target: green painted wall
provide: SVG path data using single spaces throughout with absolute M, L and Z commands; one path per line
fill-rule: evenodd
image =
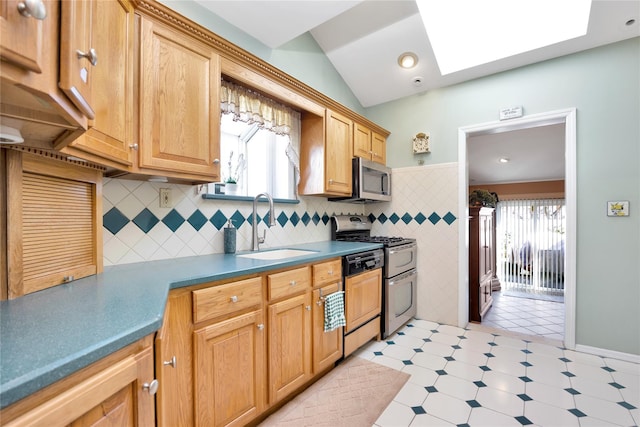
M 584 345 L 640 355 L 640 38 L 635 38 L 449 87 L 402 99 L 367 109 L 367 117 L 391 131 L 387 153 L 388 164 L 395 167 L 417 164 L 419 157 L 411 155 L 410 138 L 420 131 L 431 133 L 431 154 L 421 156 L 427 164 L 457 161 L 458 128 L 497 120 L 499 108 L 522 104 L 526 115 L 573 107 L 577 108 L 577 274 L 576 301 L 576 343 Z M 631 216 L 624 218 L 606 217 L 607 200 L 629 200 Z

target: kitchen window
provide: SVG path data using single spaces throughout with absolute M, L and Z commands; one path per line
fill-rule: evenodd
M 275 199 L 297 200 L 297 182 L 299 175 L 299 163 L 298 156 L 300 141 L 300 114 L 286 106 L 244 87 L 223 80 L 221 87 L 221 131 L 220 138 L 221 182 L 209 184 L 209 193 L 220 195 L 226 198 L 252 198 L 259 193 L 268 192 Z

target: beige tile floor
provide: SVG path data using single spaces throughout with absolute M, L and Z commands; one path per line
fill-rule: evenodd
M 410 379 L 376 421 L 375 427 L 432 426 L 490 426 L 494 427 L 531 425 L 542 426 L 637 426 L 640 421 L 640 364 L 582 353 L 563 348 L 560 342 L 550 339 L 505 332 L 472 324 L 466 329 L 420 320 L 413 320 L 384 341 L 372 341 L 357 352 L 357 356 L 411 374 Z
M 562 341 L 564 334 L 564 304 L 560 302 L 521 297 L 511 296 L 502 292 L 493 292 L 493 304 L 482 320 L 482 325 L 513 332 L 539 336 Z

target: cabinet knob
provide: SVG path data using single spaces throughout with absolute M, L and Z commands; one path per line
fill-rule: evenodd
M 326 273 L 330 276 L 332 276 L 334 274 L 333 271 L 334 270 L 330 270 Z
M 213 160 L 213 164 L 217 164 L 216 165 L 220 163 L 220 160 L 216 158 L 216 159 Z
M 295 286 L 297 284 L 295 280 L 291 280 L 289 284 L 291 285 L 289 286 Z
M 334 180 L 333 179 L 329 179 L 329 184 L 333 184 Z
M 154 395 L 157 391 L 159 386 L 159 382 L 155 379 L 148 383 L 144 383 L 142 387 L 144 389 L 143 390 L 147 391 L 150 395 Z
M 32 17 L 38 20 L 44 20 L 47 15 L 46 6 L 42 0 L 25 0 L 17 3 L 17 9 L 20 14 L 25 17 Z
M 96 66 L 97 64 L 98 59 L 97 57 L 97 53 L 94 48 L 90 48 L 88 52 L 83 52 L 80 50 L 76 50 L 76 54 L 78 59 L 80 59 L 84 58 L 88 59 L 92 66 Z
M 311 311 L 311 305 L 308 305 L 304 308 L 308 311 Z
M 235 296 L 231 296 L 230 300 L 233 304 L 234 303 L 238 302 L 238 297 L 234 295 Z
M 176 356 L 174 356 L 168 361 L 163 361 L 163 365 L 168 366 L 172 366 L 170 367 L 176 368 L 177 364 L 177 361 Z
M 257 327 L 258 330 L 263 330 L 264 328 L 264 324 L 258 324 Z
M 139 145 L 136 143 L 132 144 L 131 145 L 130 143 L 129 148 L 137 151 L 139 149 Z

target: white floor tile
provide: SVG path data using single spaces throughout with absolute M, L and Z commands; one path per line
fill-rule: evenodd
M 447 427 L 452 426 L 450 427 L 455 427 L 455 424 L 453 424 L 429 414 L 420 414 L 415 416 L 410 426 L 413 427 Z
M 469 418 L 468 424 L 473 427 L 520 427 L 523 425 L 513 417 L 483 407 L 473 408 L 473 409 Z
M 623 400 L 623 396 L 621 390 L 600 381 L 594 381 L 585 377 L 578 376 L 570 379 L 572 388 L 583 394 L 614 402 L 618 402 Z
M 575 398 L 576 404 L 576 408 L 588 416 L 594 418 L 624 426 L 634 425 L 634 421 L 629 410 L 616 403 L 611 402 L 585 395 L 576 395 Z
M 415 383 L 411 382 L 407 382 L 394 398 L 393 400 L 397 402 L 410 407 L 419 406 L 423 404 L 429 393 L 424 387 Z
M 517 377 L 496 371 L 489 371 L 484 373 L 482 381 L 486 386 L 508 392 L 514 394 L 521 394 L 525 392 L 526 387 L 526 383 Z
M 577 417 L 567 410 L 536 401 L 529 401 L 525 403 L 524 415 L 528 420 L 537 425 L 548 427 L 558 426 L 559 427 L 579 427 L 580 425 L 579 418 Z
M 438 378 L 438 375 L 435 371 L 428 369 L 415 365 L 407 365 L 403 367 L 402 371 L 407 373 L 411 375 L 409 381 L 422 386 L 431 386 L 435 383 Z
M 409 426 L 415 415 L 414 411 L 408 406 L 392 401 L 389 405 L 376 421 L 374 425 L 381 427 L 390 427 Z
M 466 402 L 442 393 L 431 393 L 427 398 L 423 406 L 427 413 L 442 419 L 446 421 L 457 425 L 465 423 L 468 421 L 471 410 L 471 407 Z
M 508 359 L 504 359 L 498 356 L 489 358 L 486 365 L 493 371 L 498 371 L 515 377 L 524 376 L 526 373 L 526 367 L 522 363 Z
M 504 414 L 509 415 L 514 417 L 522 415 L 524 408 L 524 401 L 516 395 L 508 392 L 488 387 L 479 388 L 476 399 L 482 406 Z
M 575 401 L 573 397 L 574 395 L 564 389 L 547 385 L 540 382 L 530 382 L 525 384 L 525 394 L 535 401 L 545 403 L 559 408 L 568 410 L 575 408 Z
M 437 390 L 437 392 L 446 394 L 465 401 L 475 399 L 478 392 L 478 386 L 471 381 L 463 379 L 450 375 L 442 375 L 444 376 L 439 376 L 434 386 Z
M 438 355 L 444 357 L 448 356 L 452 356 L 453 352 L 454 352 L 454 348 L 450 345 L 445 344 L 431 341 L 432 342 L 425 342 L 422 348 L 423 351 L 432 354 Z
M 447 361 L 444 357 L 428 353 L 423 352 L 415 353 L 415 354 L 411 360 L 414 364 L 422 367 L 431 369 L 435 371 L 444 369 L 444 368 L 447 363 Z
M 478 381 L 482 379 L 482 376 L 485 371 L 484 371 L 476 365 L 473 365 L 462 362 L 456 361 L 448 362 L 444 369 L 448 375 L 452 375 L 454 376 L 472 381 Z
M 480 348 L 476 351 L 464 347 L 454 351 L 452 356 L 455 360 L 474 365 L 481 366 L 486 365 L 489 358 L 485 353 L 487 353 L 490 351 L 484 351 Z

